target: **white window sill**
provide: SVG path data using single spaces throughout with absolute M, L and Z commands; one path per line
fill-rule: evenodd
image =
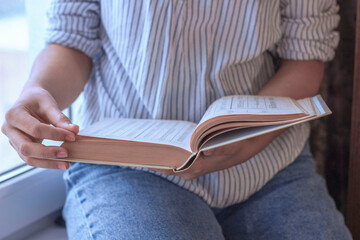
M 65 187 L 62 178 L 63 171 L 59 170 L 40 169 L 36 168 L 0 184 L 0 239 L 9 239 L 10 236 L 28 236 L 34 233 L 29 226 L 55 213 L 55 212 L 59 213 L 64 203 L 65 197 Z
M 25 239 L 28 240 L 68 240 L 66 229 L 63 227 L 58 226 L 53 224 L 53 225 L 48 226 L 40 231 Z

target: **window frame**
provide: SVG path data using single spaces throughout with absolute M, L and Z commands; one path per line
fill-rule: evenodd
M 65 185 L 62 179 L 63 170 L 43 169 L 35 168 L 25 164 L 13 168 L 13 170 L 8 170 L 0 175 L 0 239 L 14 238 L 14 236 L 29 236 L 35 231 L 34 224 L 38 225 L 39 221 L 43 221 L 51 216 L 58 215 L 63 206 L 66 196 Z M 45 33 L 45 25 L 40 29 L 37 25 L 39 23 L 43 24 L 46 19 L 45 12 L 50 3 L 46 0 L 24 0 L 26 12 L 28 19 L 30 34 L 29 65 L 30 66 L 37 54 L 44 46 L 42 38 Z M 54 222 L 44 221 L 48 224 L 52 224 Z M 37 18 L 29 18 L 30 15 Z M 7 156 L 0 156 L 4 158 Z
M 0 184 L 0 239 L 5 239 L 26 229 L 26 232 L 21 235 L 28 236 L 33 233 L 28 227 L 32 224 L 40 220 L 49 216 L 55 212 L 59 212 L 64 204 L 66 196 L 65 186 L 62 179 L 63 171 L 60 170 L 34 168 L 22 174 L 6 181 Z
M 19 165 L 7 170 L 7 171 L 0 173 L 0 184 L 9 180 L 26 172 L 34 168 L 24 163 L 20 165 Z

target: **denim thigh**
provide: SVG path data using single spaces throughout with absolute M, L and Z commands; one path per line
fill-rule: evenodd
M 174 184 L 159 176 L 146 172 L 124 167 L 74 163 L 64 176 L 67 189 L 67 198 L 63 213 L 66 222 L 69 239 L 79 240 L 84 239 L 102 239 L 106 240 L 119 239 L 166 239 L 193 240 L 204 239 L 223 239 L 222 230 L 210 207 L 198 196 Z
M 325 181 L 314 170 L 314 162 L 307 144 L 299 157 L 289 166 L 281 171 L 258 192 L 244 202 L 222 209 L 211 209 L 204 201 L 194 194 L 154 174 L 123 167 L 74 163 L 64 176 L 68 193 L 66 203 L 63 211 L 67 224 L 69 239 L 220 239 L 240 239 L 352 239 L 344 223 L 342 215 L 337 211 L 334 203 L 326 189 Z
M 310 151 L 307 143 L 299 157 L 289 166 L 281 171 L 258 192 L 253 195 L 245 202 L 228 207 L 224 209 L 213 209 L 227 239 L 282 240 L 282 239 L 301 240 L 343 240 L 351 239 L 350 233 L 345 225 L 343 217 L 337 209 L 332 198 L 329 196 L 324 179 L 315 172 L 315 166 L 313 158 Z

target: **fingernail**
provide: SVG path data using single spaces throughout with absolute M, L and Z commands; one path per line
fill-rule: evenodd
M 57 157 L 60 158 L 64 158 L 68 156 L 66 152 L 62 151 L 58 153 L 57 152 Z
M 57 165 L 58 169 L 65 170 L 67 169 L 67 166 L 64 164 L 62 163 Z
M 64 123 L 70 127 L 73 127 L 78 125 L 68 122 Z
M 65 140 L 70 141 L 75 141 L 75 136 L 71 135 L 67 135 L 65 138 Z

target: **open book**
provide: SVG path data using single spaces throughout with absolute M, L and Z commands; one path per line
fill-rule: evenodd
M 68 150 L 68 158 L 60 160 L 67 161 L 143 167 L 165 169 L 172 169 L 176 171 L 183 171 L 190 167 L 202 151 L 214 148 L 253 137 L 325 116 L 332 113 L 319 95 L 297 101 L 286 97 L 243 96 L 229 96 L 218 99 L 209 107 L 198 124 L 192 122 L 172 120 L 128 119 L 104 119 L 80 131 L 75 142 L 64 142 L 60 144 Z M 45 145 L 53 145 L 50 141 Z

